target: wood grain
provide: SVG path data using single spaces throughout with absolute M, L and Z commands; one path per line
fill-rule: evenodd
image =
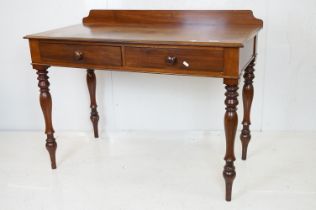
M 83 18 L 83 22 L 85 25 L 102 24 L 144 24 L 167 25 L 221 25 L 225 24 L 234 25 L 249 25 L 262 26 L 263 22 L 260 20 L 255 18 L 252 11 L 248 10 L 91 10 L 88 17 Z
M 98 127 L 99 115 L 97 110 L 96 93 L 96 77 L 95 73 L 93 69 L 88 69 L 86 79 L 89 92 L 90 100 L 90 110 L 91 108 L 90 119 L 91 120 L 93 127 L 95 139 L 99 137 Z
M 250 111 L 253 94 L 253 73 L 254 59 L 256 55 L 256 43 L 259 30 L 263 27 L 263 21 L 254 17 L 252 11 L 246 10 L 114 10 L 91 10 L 88 17 L 83 18 L 82 24 L 75 25 L 36 34 L 25 36 L 29 41 L 33 68 L 37 70 L 40 90 L 40 101 L 45 120 L 47 139 L 46 146 L 51 157 L 52 168 L 56 168 L 55 154 L 57 145 L 55 140 L 51 117 L 52 103 L 49 87 L 47 67 L 52 66 L 71 67 L 87 69 L 87 83 L 90 96 L 90 106 L 91 110 L 90 117 L 93 125 L 95 137 L 98 137 L 98 122 L 99 118 L 95 94 L 96 84 L 95 69 L 101 70 L 107 69 L 122 71 L 215 77 L 223 78 L 226 90 L 225 99 L 226 110 L 224 120 L 226 144 L 225 164 L 223 174 L 226 186 L 226 200 L 231 201 L 232 187 L 236 175 L 234 163 L 235 159 L 234 145 L 238 119 L 237 113 L 238 97 L 238 85 L 241 74 L 244 70 L 245 84 L 243 90 L 244 113 L 243 128 L 241 136 L 243 147 L 243 159 L 245 159 L 250 135 Z
M 158 11 L 154 10 L 150 11 L 135 10 L 131 11 L 109 10 L 100 10 L 98 11 L 91 11 L 89 16 L 83 19 L 83 24 L 76 25 L 37 34 L 27 36 L 24 38 L 33 39 L 66 40 L 82 40 L 86 42 L 94 42 L 98 41 L 102 42 L 128 44 L 126 43 L 149 44 L 185 45 L 196 46 L 211 46 L 234 47 L 242 47 L 244 42 L 254 37 L 262 27 L 262 21 L 253 17 L 252 11 L 180 11 Z
M 39 44 L 40 57 L 43 62 L 57 62 L 55 61 L 72 64 L 73 63 L 91 65 L 101 65 L 105 67 L 110 66 L 121 66 L 122 64 L 121 55 L 121 51 L 120 47 L 116 46 L 92 45 L 94 46 L 65 43 L 53 43 L 40 41 Z M 80 52 L 82 56 L 81 60 L 76 57 Z
M 225 180 L 226 188 L 226 201 L 231 201 L 232 188 L 233 182 L 236 176 L 235 168 L 234 163 L 235 159 L 234 148 L 235 137 L 237 128 L 238 118 L 237 112 L 238 98 L 237 100 L 238 94 L 238 80 L 230 80 L 229 84 L 225 85 L 226 91 L 225 95 L 226 97 L 225 101 L 226 109 L 224 120 L 225 133 L 226 139 L 226 153 L 224 159 L 226 163 L 225 164 L 223 174 Z
M 57 147 L 57 144 L 55 140 L 54 134 L 54 130 L 52 122 L 52 100 L 51 95 L 49 89 L 50 84 L 48 80 L 49 79 L 47 70 L 50 66 L 37 65 L 33 65 L 33 68 L 37 70 L 38 78 L 38 86 L 40 89 L 40 103 L 44 117 L 45 121 L 45 132 L 47 136 L 46 143 L 46 147 L 49 153 L 51 161 L 51 167 L 52 169 L 56 169 L 56 160 L 55 155 Z
M 148 68 L 171 69 L 184 69 L 190 71 L 190 70 L 207 71 L 212 71 L 219 72 L 223 71 L 223 66 L 224 54 L 222 48 L 198 49 L 189 49 L 191 48 L 183 49 L 157 48 L 138 47 L 125 47 L 125 65 L 129 67 Z M 174 58 L 174 63 L 169 63 L 167 57 Z
M 240 137 L 242 144 L 242 160 L 246 160 L 247 156 L 247 153 L 248 145 L 251 139 L 251 133 L 250 128 L 251 122 L 250 115 L 253 98 L 254 94 L 253 79 L 255 78 L 254 74 L 255 58 L 254 58 L 245 70 L 244 73 L 244 83 L 242 95 L 243 96 L 243 100 L 244 114 L 242 124 L 243 126 Z

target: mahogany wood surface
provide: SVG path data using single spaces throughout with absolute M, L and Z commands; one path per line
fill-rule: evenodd
M 224 51 L 222 48 L 198 49 L 194 49 L 186 48 L 188 49 L 166 48 L 161 48 L 139 47 L 125 47 L 125 65 L 127 66 L 139 68 L 147 68 L 170 69 L 181 69 L 195 71 L 193 70 L 202 71 L 209 71 L 222 72 L 224 65 Z
M 226 100 L 225 98 L 226 112 L 224 118 L 224 122 L 226 141 L 226 153 L 224 158 L 226 162 L 224 168 L 223 175 L 225 179 L 226 187 L 226 200 L 229 201 L 231 200 L 232 189 L 232 185 L 236 175 L 234 163 L 235 159 L 234 148 L 234 144 L 237 127 L 238 119 L 237 111 L 238 99 L 237 100 L 238 94 L 238 86 L 239 80 L 233 80 L 226 83 L 226 94 L 225 92 Z
M 54 131 L 52 121 L 52 101 L 50 92 L 49 87 L 50 84 L 48 80 L 49 78 L 47 69 L 50 67 L 46 66 L 38 65 L 33 65 L 33 68 L 37 70 L 38 78 L 38 86 L 40 89 L 40 103 L 44 117 L 45 121 L 45 132 L 47 136 L 46 143 L 46 147 L 49 153 L 51 161 L 51 165 L 52 169 L 56 169 L 56 162 L 55 155 L 57 147 L 57 144 L 54 137 Z
M 242 95 L 243 97 L 244 115 L 242 123 L 243 127 L 240 136 L 242 144 L 242 160 L 246 160 L 247 156 L 247 150 L 249 142 L 251 138 L 250 126 L 251 122 L 250 118 L 250 114 L 253 98 L 254 92 L 253 83 L 254 75 L 255 57 L 245 70 L 244 73 L 244 83 Z
M 253 96 L 254 63 L 256 55 L 256 44 L 258 32 L 263 26 L 262 20 L 255 18 L 250 10 L 130 10 L 91 10 L 89 16 L 84 18 L 82 24 L 67 27 L 36 34 L 25 36 L 29 41 L 33 68 L 37 70 L 40 92 L 40 103 L 44 116 L 46 128 L 45 132 L 47 136 L 46 145 L 50 155 L 52 169 L 56 168 L 55 154 L 57 145 L 54 136 L 54 131 L 52 123 L 52 100 L 50 95 L 47 69 L 51 66 L 57 66 L 87 69 L 87 84 L 90 97 L 90 118 L 92 122 L 95 137 L 99 137 L 98 128 L 99 118 L 96 99 L 96 81 L 95 70 L 111 70 L 182 75 L 215 77 L 222 78 L 226 88 L 225 99 L 226 110 L 224 120 L 226 144 L 225 164 L 223 174 L 226 186 L 226 200 L 231 201 L 232 187 L 236 175 L 234 163 L 235 159 L 234 147 L 238 118 L 237 114 L 239 78 L 243 71 L 245 80 L 243 91 L 244 117 L 241 136 L 243 153 L 242 158 L 246 160 L 247 147 L 250 140 L 250 113 Z
M 87 71 L 87 75 L 86 79 L 90 97 L 90 107 L 91 109 L 90 118 L 93 125 L 95 139 L 99 137 L 98 131 L 98 127 L 99 115 L 97 110 L 96 93 L 96 78 L 95 73 L 93 69 L 88 69 Z
M 262 26 L 262 21 L 254 17 L 252 11 L 242 11 L 238 10 L 232 11 L 212 11 L 158 10 L 92 10 L 88 17 L 84 18 L 82 24 L 67 27 L 42 33 L 26 36 L 29 39 L 71 40 L 95 41 L 119 43 L 158 44 L 209 46 L 241 47 L 245 41 L 254 37 Z
M 94 46 L 66 43 L 59 43 L 43 42 L 39 42 L 39 48 L 42 61 L 47 63 L 54 62 L 73 63 L 91 65 L 118 66 L 122 66 L 121 53 L 121 48 L 117 46 L 113 46 L 93 45 Z
M 103 23 L 114 24 L 146 24 L 169 25 L 180 25 L 178 24 L 187 25 L 221 25 L 224 23 L 228 24 L 245 25 L 262 25 L 262 21 L 257 19 L 253 17 L 253 12 L 249 10 L 91 10 L 88 17 L 83 19 L 83 23 L 86 25 L 105 24 Z

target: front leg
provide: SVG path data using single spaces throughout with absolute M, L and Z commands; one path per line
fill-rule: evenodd
M 234 163 L 235 159 L 234 148 L 234 144 L 237 127 L 238 119 L 237 112 L 238 98 L 237 100 L 238 94 L 238 79 L 225 79 L 224 82 L 226 86 L 226 94 L 225 92 L 226 100 L 225 98 L 226 111 L 224 119 L 225 132 L 226 140 L 226 153 L 224 159 L 226 163 L 224 167 L 223 175 L 225 180 L 226 188 L 226 201 L 231 201 L 232 187 L 236 175 Z
M 42 111 L 44 116 L 45 122 L 45 132 L 47 136 L 46 143 L 46 147 L 49 153 L 51 162 L 51 167 L 52 169 L 56 169 L 56 160 L 55 156 L 57 147 L 57 144 L 54 137 L 54 131 L 52 123 L 52 101 L 49 89 L 50 84 L 48 80 L 49 79 L 47 70 L 50 66 L 38 65 L 33 65 L 33 68 L 37 70 L 38 78 L 38 86 L 40 89 L 40 103 Z
M 99 117 L 97 109 L 96 96 L 96 77 L 94 71 L 95 70 L 89 69 L 87 71 L 87 75 L 86 79 L 90 97 L 90 107 L 91 109 L 90 118 L 93 125 L 95 139 L 99 137 L 98 130 L 98 125 Z
M 243 94 L 242 92 L 243 98 L 244 114 L 242 124 L 243 126 L 240 137 L 242 144 L 242 160 L 246 160 L 247 156 L 247 150 L 249 142 L 251 138 L 250 125 L 251 124 L 250 117 L 251 106 L 252 104 L 254 92 L 253 83 L 254 75 L 255 57 L 245 70 L 244 75 L 244 79 Z

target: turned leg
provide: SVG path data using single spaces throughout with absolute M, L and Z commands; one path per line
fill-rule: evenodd
M 98 130 L 98 125 L 99 117 L 97 109 L 96 96 L 96 77 L 94 71 L 95 70 L 89 69 L 87 71 L 87 82 L 90 98 L 90 105 L 91 111 L 90 118 L 93 125 L 95 139 L 99 137 Z
M 235 159 L 234 150 L 234 144 L 237 127 L 238 119 L 237 112 L 238 98 L 237 100 L 238 94 L 238 79 L 234 80 L 225 80 L 224 82 L 226 86 L 226 94 L 225 92 L 226 100 L 225 98 L 226 111 L 224 119 L 225 132 L 226 138 L 226 153 L 224 159 L 226 163 L 224 167 L 223 175 L 225 180 L 226 188 L 226 201 L 231 201 L 232 187 L 234 179 L 236 175 L 234 164 Z
M 46 147 L 49 153 L 51 162 L 51 167 L 52 169 L 56 169 L 56 161 L 55 156 L 57 145 L 57 144 L 54 137 L 54 131 L 52 123 L 52 101 L 51 96 L 49 90 L 49 86 L 50 84 L 48 80 L 49 78 L 47 74 L 48 74 L 48 66 L 34 65 L 33 64 L 33 68 L 37 70 L 38 80 L 38 86 L 40 89 L 40 103 L 42 111 L 44 116 L 45 122 L 45 132 L 47 136 L 46 143 Z
M 251 138 L 250 125 L 251 124 L 250 117 L 251 107 L 253 99 L 254 91 L 253 85 L 254 73 L 255 59 L 253 59 L 253 60 L 248 66 L 245 70 L 244 75 L 244 82 L 243 91 L 242 96 L 243 94 L 243 100 L 244 112 L 242 124 L 243 126 L 240 137 L 242 144 L 242 160 L 246 160 L 247 156 L 247 150 L 249 142 Z

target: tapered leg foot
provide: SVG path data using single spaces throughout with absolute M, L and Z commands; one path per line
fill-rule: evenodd
M 248 145 L 250 141 L 251 137 L 250 130 L 246 130 L 249 129 L 249 125 L 245 125 L 244 123 L 243 128 L 240 138 L 241 138 L 242 146 L 242 160 L 246 160 L 247 158 Z
M 99 138 L 98 127 L 98 123 L 99 117 L 98 117 L 95 115 L 91 114 L 91 118 L 90 118 L 92 122 L 93 125 L 94 135 L 95 138 Z
M 53 135 L 48 135 L 46 142 L 46 149 L 48 150 L 50 157 L 51 163 L 51 167 L 52 169 L 56 169 L 57 168 L 56 163 L 56 158 L 55 154 L 56 156 L 57 143 L 55 141 L 55 137 L 54 139 Z
M 250 115 L 254 92 L 253 84 L 254 74 L 255 58 L 248 66 L 245 70 L 244 75 L 244 79 L 243 94 L 242 92 L 243 98 L 244 114 L 242 124 L 243 126 L 240 137 L 242 144 L 242 160 L 246 160 L 247 156 L 247 152 L 249 141 L 250 143 L 251 135 L 250 126 L 251 124 Z
M 96 99 L 96 77 L 94 71 L 95 70 L 89 69 L 87 71 L 87 84 L 89 92 L 90 98 L 90 106 L 91 110 L 90 117 L 93 127 L 95 139 L 99 137 L 98 128 L 99 115 L 98 115 Z
M 225 180 L 225 191 L 226 189 L 225 197 L 226 201 L 231 201 L 232 190 L 233 182 L 236 176 L 236 174 L 234 165 L 233 161 L 229 160 L 225 163 L 223 175 Z
M 226 100 L 225 98 L 226 111 L 224 119 L 225 132 L 226 140 L 226 153 L 224 158 L 225 162 L 224 170 L 223 172 L 223 176 L 225 180 L 226 190 L 226 201 L 231 201 L 232 188 L 233 182 L 236 176 L 235 168 L 234 163 L 235 159 L 234 148 L 234 144 L 237 127 L 238 119 L 237 112 L 238 98 L 237 100 L 238 94 L 237 92 L 238 88 L 238 80 L 223 80 L 226 85 L 226 94 L 225 92 Z
M 48 80 L 49 79 L 47 70 L 49 66 L 37 65 L 33 65 L 33 68 L 37 70 L 38 78 L 38 86 L 40 89 L 40 103 L 42 111 L 44 116 L 45 122 L 45 132 L 47 136 L 46 143 L 46 147 L 49 153 L 51 162 L 51 167 L 52 169 L 56 169 L 56 159 L 55 155 L 57 146 L 57 144 L 54 137 L 54 131 L 52 123 L 52 101 L 49 89 L 50 84 Z

